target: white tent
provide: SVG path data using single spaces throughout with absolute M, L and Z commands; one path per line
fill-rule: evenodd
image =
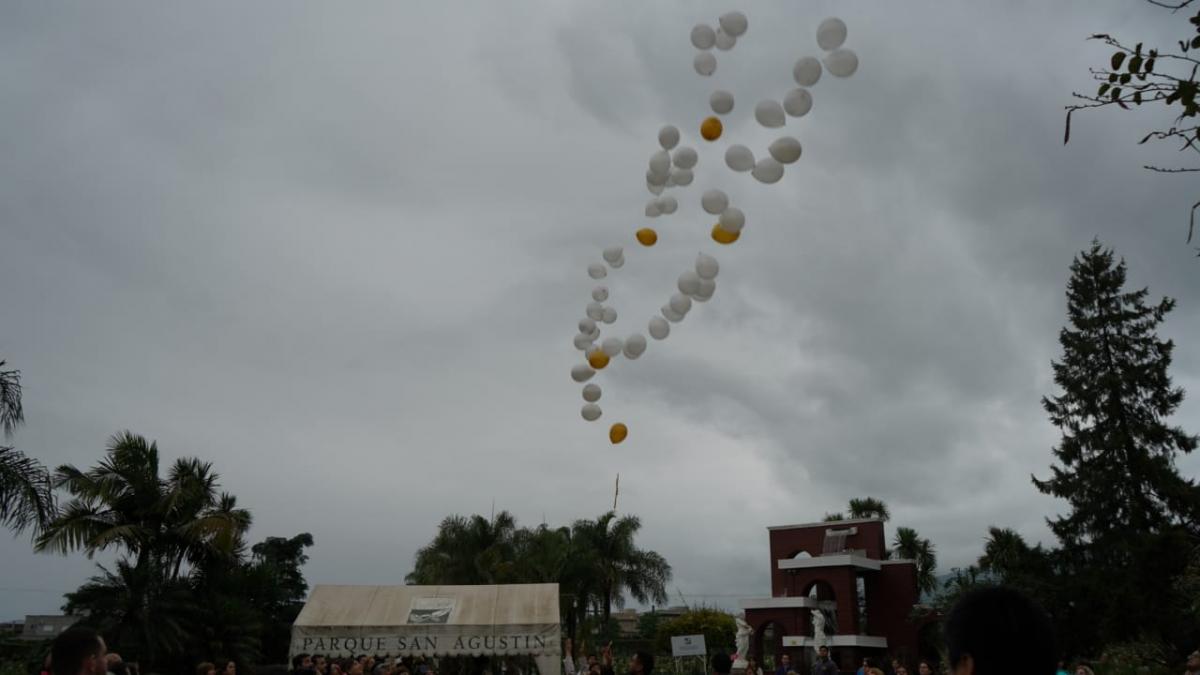
M 528 584 L 520 585 L 448 586 L 316 586 L 293 625 L 290 656 L 306 653 L 348 658 L 361 654 L 385 656 L 437 656 L 528 655 L 535 657 L 541 675 L 555 675 L 559 672 L 560 646 L 559 588 L 557 584 Z

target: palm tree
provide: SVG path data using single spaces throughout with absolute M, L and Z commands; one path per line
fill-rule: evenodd
M 20 380 L 21 374 L 19 370 L 2 370 L 6 363 L 4 360 L 0 360 L 0 427 L 5 437 L 11 437 L 16 427 L 23 423 L 22 392 Z
M 905 527 L 898 527 L 894 542 L 894 553 L 898 558 L 911 560 L 915 561 L 918 587 L 923 593 L 931 593 L 937 590 L 938 585 L 935 574 L 936 566 L 936 554 L 934 546 L 928 539 L 920 537 L 915 529 Z
M 591 557 L 594 572 L 593 578 L 598 588 L 602 626 L 608 624 L 614 604 L 620 607 L 624 604 L 623 590 L 627 592 L 641 604 L 667 602 L 666 585 L 671 579 L 671 567 L 661 555 L 653 551 L 638 549 L 633 539 L 642 525 L 636 516 L 618 516 L 611 511 L 594 520 L 579 520 L 571 527 L 575 537 Z
M 0 446 L 0 526 L 20 532 L 32 526 L 37 533 L 52 517 L 55 509 L 52 485 L 49 473 L 41 463 L 8 446 Z M 19 370 L 3 370 L 6 361 L 0 360 L 0 428 L 5 438 L 11 437 L 17 426 L 24 423 Z
M 1030 548 L 1021 535 L 1014 530 L 992 526 L 989 530 L 989 536 L 985 544 L 984 553 L 978 560 L 979 567 L 982 571 L 996 573 L 1002 579 L 1016 571 L 1026 558 Z
M 487 584 L 502 583 L 515 576 L 514 547 L 513 543 L 516 530 L 515 518 L 506 511 L 502 511 L 489 520 L 477 514 L 468 518 L 456 515 L 450 516 L 442 521 L 434 538 L 428 545 L 418 550 L 413 571 L 406 576 L 406 581 L 411 584 L 429 585 L 452 584 Z
M 81 549 L 90 557 L 99 551 L 117 548 L 134 560 L 139 573 L 160 575 L 169 582 L 178 579 L 184 562 L 194 565 L 214 559 L 235 560 L 242 550 L 242 539 L 252 520 L 248 511 L 238 508 L 232 495 L 217 493 L 217 478 L 210 464 L 187 458 L 176 460 L 165 479 L 159 476 L 159 454 L 155 444 L 127 431 L 113 436 L 101 464 L 85 472 L 69 464 L 58 468 L 56 483 L 73 497 L 36 540 L 35 550 L 65 553 Z
M 886 521 L 890 519 L 890 513 L 888 507 L 883 501 L 870 497 L 854 498 L 850 499 L 848 506 L 849 517 L 853 519 L 876 518 Z

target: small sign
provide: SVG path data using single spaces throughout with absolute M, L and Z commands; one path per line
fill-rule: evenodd
M 674 657 L 697 656 L 706 656 L 707 653 L 704 635 L 689 635 L 685 636 L 671 636 L 672 653 Z
M 787 647 L 804 647 L 807 638 L 803 636 L 783 636 L 782 641 L 782 646 Z
M 407 622 L 409 624 L 427 625 L 432 624 L 444 624 L 448 622 L 455 605 L 455 598 L 414 598 L 411 604 Z

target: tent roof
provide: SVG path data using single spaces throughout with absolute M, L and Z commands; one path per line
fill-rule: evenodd
M 294 623 L 295 627 L 309 627 L 472 626 L 526 626 L 551 624 L 557 628 L 560 620 L 558 584 L 521 584 L 516 585 L 444 586 L 357 586 L 317 585 Z M 435 616 L 440 612 L 448 612 L 448 616 Z

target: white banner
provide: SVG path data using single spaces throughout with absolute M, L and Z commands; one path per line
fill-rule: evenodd
M 706 656 L 706 648 L 704 635 L 688 635 L 686 636 L 675 636 L 671 637 L 672 653 L 674 657 L 695 656 Z

